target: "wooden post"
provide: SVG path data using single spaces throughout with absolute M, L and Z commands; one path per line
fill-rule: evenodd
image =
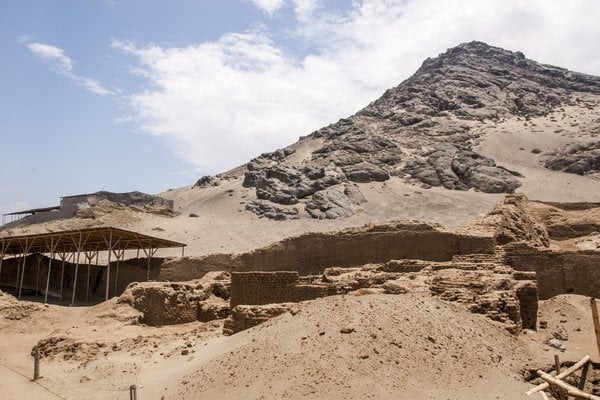
M 152 256 L 152 252 L 153 250 L 151 246 L 151 241 L 148 253 L 147 271 L 147 281 L 150 281 L 150 267 Z
M 583 367 L 581 374 L 580 380 L 578 384 L 578 389 L 583 391 L 587 380 L 587 375 L 590 363 L 586 363 Z
M 73 306 L 75 301 L 76 289 L 78 276 L 78 272 L 80 260 L 81 247 L 82 243 L 82 235 L 80 232 L 79 237 L 79 242 L 75 244 L 77 244 L 77 252 L 75 270 L 73 285 L 71 304 L 71 306 Z
M 34 349 L 34 370 L 33 381 L 35 381 L 40 378 L 39 373 L 39 362 L 41 357 L 40 352 L 38 347 L 36 346 Z
M 35 296 L 37 296 L 39 291 L 39 281 L 40 271 L 41 261 L 43 257 L 44 256 L 40 253 L 39 252 L 36 256 L 37 260 L 37 264 L 36 283 L 36 289 Z
M 600 355 L 600 321 L 598 315 L 598 311 L 597 307 L 596 300 L 594 297 L 590 298 L 592 312 L 592 316 L 594 327 L 595 336 L 599 355 Z
M 560 362 L 559 355 L 554 355 L 555 368 L 556 374 L 557 375 L 561 374 L 560 373 Z
M 130 400 L 137 400 L 137 389 L 136 385 L 131 385 L 129 389 L 130 389 Z
M 113 249 L 112 238 L 112 229 L 109 234 L 108 251 L 107 271 L 106 280 L 105 296 L 105 300 L 108 300 L 109 295 L 110 277 L 110 272 L 111 254 Z
M 63 252 L 61 257 L 61 254 L 60 256 L 62 261 L 61 270 L 60 290 L 60 295 L 59 299 L 62 303 L 63 294 L 64 278 L 64 274 L 66 258 L 66 252 Z

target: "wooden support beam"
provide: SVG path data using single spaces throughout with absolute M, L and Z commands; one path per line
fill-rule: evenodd
M 38 253 L 36 254 L 37 264 L 36 283 L 36 291 L 35 293 L 36 297 L 39 291 L 39 281 L 40 271 L 41 261 L 43 257 L 43 255 L 42 253 Z
M 107 246 L 108 246 L 108 256 L 107 269 L 106 282 L 105 297 L 105 301 L 108 300 L 109 292 L 110 272 L 111 255 L 113 247 L 112 240 L 112 229 L 109 234 L 109 238 Z
M 563 371 L 554 378 L 558 379 L 562 379 L 573 374 L 575 372 L 580 369 L 585 365 L 590 362 L 591 358 L 588 354 L 582 358 L 582 359 L 572 366 L 567 369 Z M 551 386 L 547 383 L 543 383 L 526 392 L 527 396 L 528 395 L 548 389 Z
M 24 249 L 22 247 L 23 253 L 23 265 L 21 273 L 19 289 L 18 294 L 18 299 L 20 299 L 23 285 L 23 281 L 24 277 L 27 255 L 31 249 L 32 243 L 32 242 L 27 240 L 27 238 L 26 237 Z
M 71 302 L 71 306 L 73 306 L 75 301 L 76 290 L 78 275 L 78 273 L 80 258 L 82 239 L 82 235 L 80 232 L 79 236 L 79 240 L 76 244 L 77 251 L 76 260 L 75 271 L 73 283 L 73 286 Z
M 117 296 L 118 282 L 119 271 L 120 261 L 124 260 L 125 250 L 126 249 L 124 249 L 120 250 L 114 251 L 115 256 L 117 259 L 116 272 L 115 277 L 114 296 Z
M 574 397 L 578 399 L 595 400 L 600 400 L 600 397 L 590 394 L 584 392 L 580 390 L 575 387 L 570 385 L 563 381 L 552 376 L 541 370 L 536 371 L 540 377 L 551 385 L 563 390 L 566 391 L 567 395 Z
M 50 246 L 51 253 L 50 255 L 47 274 L 46 285 L 44 301 L 44 303 L 47 303 L 48 294 L 52 263 L 55 254 L 56 248 L 58 244 L 58 240 L 56 241 L 55 242 L 54 237 L 51 237 Z

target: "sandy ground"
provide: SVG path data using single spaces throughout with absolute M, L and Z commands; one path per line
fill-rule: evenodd
M 318 398 L 341 399 L 480 399 L 484 398 L 519 399 L 533 385 L 523 381 L 522 374 L 526 369 L 551 366 L 555 352 L 565 361 L 576 361 L 587 353 L 597 360 L 588 298 L 568 294 L 541 302 L 540 319 L 547 322 L 548 328 L 512 336 L 482 316 L 470 313 L 456 305 L 427 297 L 408 295 L 338 296 L 302 303 L 296 315 L 286 314 L 253 328 L 229 337 L 221 336 L 219 322 L 152 327 L 130 324 L 130 318 L 136 312 L 112 301 L 91 307 L 66 307 L 25 301 L 20 303 L 5 295 L 0 300 L 0 393 L 10 393 L 13 399 L 104 399 L 129 398 L 129 385 L 136 384 L 140 399 L 172 399 L 195 398 L 225 399 Z M 33 361 L 29 351 L 40 339 L 63 338 L 46 347 L 50 353 L 41 362 L 41 380 L 32 383 Z M 562 353 L 542 343 L 560 326 L 568 332 L 567 351 Z

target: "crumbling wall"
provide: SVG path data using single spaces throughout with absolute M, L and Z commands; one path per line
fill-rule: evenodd
M 199 301 L 205 300 L 208 296 L 205 292 L 200 292 L 196 291 L 193 285 L 182 283 L 172 283 L 168 284 L 158 283 L 141 284 L 139 283 L 132 283 L 119 301 L 130 304 L 134 308 L 143 313 L 142 323 L 152 326 L 170 325 L 190 322 L 198 320 L 199 307 Z
M 505 247 L 507 263 L 517 271 L 532 271 L 536 273 L 538 283 L 540 299 L 547 299 L 560 294 L 570 293 L 596 297 L 600 296 L 600 251 L 559 251 L 534 247 L 524 243 L 516 243 Z
M 302 275 L 319 274 L 327 267 L 349 267 L 373 263 L 386 262 L 393 259 L 416 259 L 436 261 L 447 261 L 457 254 L 484 253 L 492 253 L 494 249 L 493 239 L 489 237 L 463 235 L 439 231 L 430 225 L 422 224 L 391 225 L 372 227 L 368 229 L 356 229 L 333 233 L 312 233 L 284 240 L 266 248 L 260 249 L 240 256 L 242 270 L 288 270 L 297 271 Z
M 498 204 L 495 208 L 475 225 L 484 228 L 493 232 L 495 242 L 500 245 L 505 245 L 509 243 L 520 241 L 527 241 L 543 247 L 548 247 L 550 240 L 546 227 L 535 211 L 534 206 L 525 195 L 521 193 L 506 195 L 502 203 Z
M 118 302 L 128 304 L 143 314 L 140 322 L 152 326 L 172 325 L 197 321 L 207 321 L 225 318 L 229 313 L 230 278 L 227 272 L 218 272 L 206 275 L 203 279 L 186 282 L 135 282 L 129 285 L 124 293 L 119 297 Z
M 290 303 L 286 303 L 282 304 L 254 305 L 241 305 L 237 306 L 231 310 L 231 315 L 224 321 L 223 333 L 226 335 L 230 335 L 250 328 L 289 311 L 294 314 L 298 311 L 296 304 Z
M 328 291 L 327 287 L 322 285 L 298 284 L 298 272 L 282 271 L 275 272 L 244 272 L 232 273 L 231 282 L 231 296 L 230 303 L 232 308 L 240 304 L 247 305 L 259 305 L 275 303 L 298 302 L 322 297 L 327 295 Z
M 233 271 L 241 269 L 240 261 L 235 255 L 229 254 L 211 254 L 201 257 L 191 257 L 185 256 L 165 260 L 160 267 L 160 274 L 159 279 L 162 281 L 185 281 L 195 279 L 199 279 L 207 273 L 213 271 Z
M 369 226 L 328 233 L 310 233 L 284 240 L 254 251 L 237 255 L 227 254 L 215 254 L 199 257 L 183 257 L 164 262 L 161 273 L 160 280 L 185 280 L 198 278 L 208 271 L 223 270 L 232 272 L 255 271 L 297 271 L 300 276 L 319 274 L 329 267 L 351 267 L 363 265 L 367 263 L 380 263 L 395 259 L 417 259 L 435 261 L 449 261 L 456 255 L 478 253 L 486 253 L 490 254 L 494 252 L 494 239 L 490 236 L 482 236 L 459 234 L 441 231 L 428 224 L 406 223 L 392 223 L 384 225 Z

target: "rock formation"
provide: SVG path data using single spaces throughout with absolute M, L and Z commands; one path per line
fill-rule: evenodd
M 461 44 L 435 58 L 427 59 L 415 74 L 354 115 L 311 133 L 292 146 L 259 156 L 246 165 L 244 186 L 255 188 L 257 198 L 272 203 L 286 205 L 303 203 L 307 213 L 314 218 L 336 218 L 348 216 L 360 210 L 359 203 L 338 185 L 350 182 L 361 183 L 386 181 L 392 177 L 402 177 L 426 188 L 436 186 L 452 190 L 476 190 L 487 193 L 511 193 L 521 186 L 521 173 L 496 164 L 495 160 L 478 153 L 474 146 L 484 133 L 485 124 L 515 117 L 528 119 L 545 115 L 560 108 L 580 102 L 576 94 L 600 95 L 600 78 L 572 72 L 561 68 L 540 64 L 526 58 L 522 53 L 508 51 L 479 42 Z M 545 157 L 546 168 L 579 174 L 594 174 L 600 170 L 599 147 L 597 142 L 560 149 Z M 250 203 L 246 208 L 262 216 L 282 220 L 290 217 L 289 212 L 279 208 L 267 209 L 266 203 Z M 310 148 L 304 158 L 295 151 L 300 148 Z

